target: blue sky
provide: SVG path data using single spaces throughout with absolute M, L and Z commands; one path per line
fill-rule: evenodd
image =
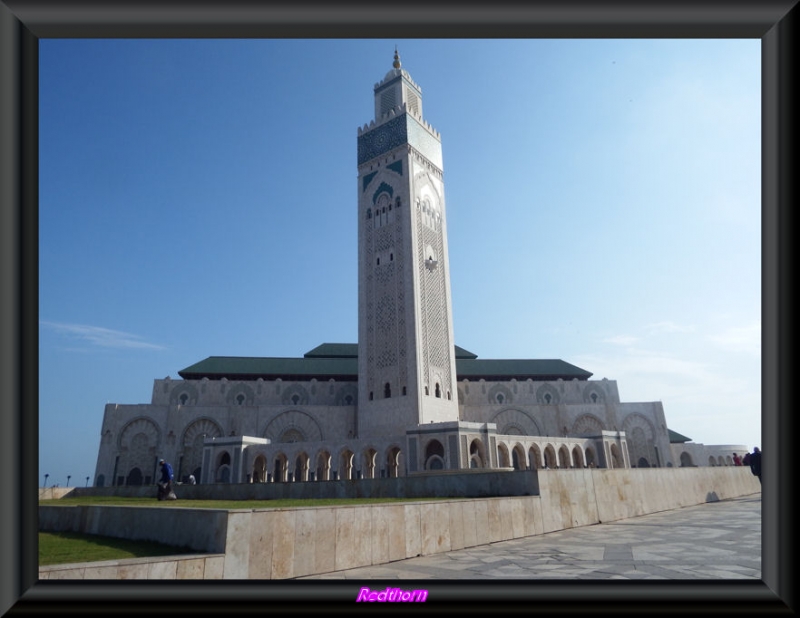
M 209 356 L 300 356 L 320 343 L 357 341 L 356 130 L 374 117 L 372 87 L 389 71 L 396 44 L 404 67 L 422 88 L 424 117 L 442 136 L 455 340 L 482 358 L 559 358 L 618 383 L 622 401 L 663 401 L 668 427 L 704 444 L 761 444 L 760 40 L 565 40 L 368 40 L 42 40 L 40 46 L 39 483 L 84 485 L 93 478 L 105 403 L 149 403 L 154 379 L 169 376 Z

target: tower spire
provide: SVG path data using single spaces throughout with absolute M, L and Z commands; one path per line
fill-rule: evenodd
M 395 46 L 395 51 L 394 56 L 393 67 L 398 70 L 401 66 L 401 64 L 398 49 L 397 51 L 397 46 Z

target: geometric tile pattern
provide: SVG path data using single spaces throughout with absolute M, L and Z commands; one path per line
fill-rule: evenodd
M 566 579 L 599 580 L 608 579 L 639 580 L 732 579 L 761 580 L 761 494 L 709 503 L 614 522 L 582 527 L 460 550 L 442 554 L 412 558 L 391 563 L 299 578 L 308 579 L 519 579 L 541 580 Z

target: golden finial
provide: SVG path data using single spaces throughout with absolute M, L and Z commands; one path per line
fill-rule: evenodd
M 401 66 L 401 64 L 399 54 L 396 47 L 395 49 L 393 67 L 398 70 Z

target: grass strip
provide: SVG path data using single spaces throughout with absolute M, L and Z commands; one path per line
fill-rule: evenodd
M 402 503 L 437 500 L 450 500 L 457 499 L 452 497 L 438 498 L 421 498 L 417 499 L 401 498 L 363 498 L 305 499 L 241 500 L 193 500 L 181 499 L 169 501 L 159 501 L 153 497 L 84 496 L 74 498 L 66 497 L 56 500 L 39 500 L 39 506 L 131 506 L 201 508 L 233 510 L 238 509 L 258 509 L 308 507 L 350 506 L 368 504 L 393 503 L 398 502 Z
M 125 559 L 143 557 L 166 556 L 191 553 L 203 553 L 184 547 L 176 547 L 148 541 L 136 541 L 111 537 L 70 532 L 38 532 L 39 545 L 38 554 L 40 566 Z

